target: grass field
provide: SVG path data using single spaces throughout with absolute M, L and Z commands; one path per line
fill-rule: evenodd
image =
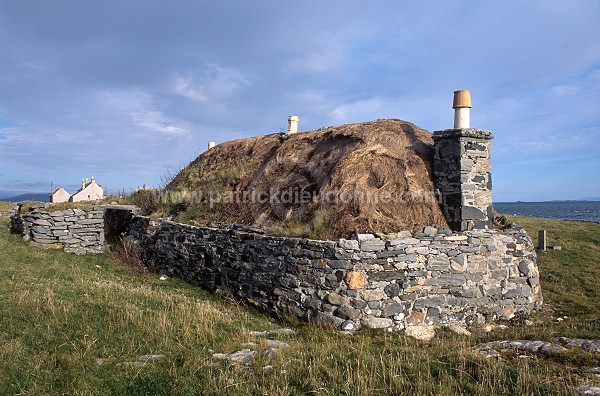
M 540 253 L 539 258 L 545 307 L 530 326 L 522 324 L 499 331 L 462 336 L 444 330 L 428 345 L 398 333 L 368 332 L 352 336 L 304 325 L 295 325 L 296 334 L 273 336 L 291 345 L 280 349 L 270 359 L 265 338 L 250 332 L 288 326 L 252 309 L 218 297 L 178 280 L 160 281 L 156 275 L 140 276 L 110 255 L 76 256 L 59 251 L 44 251 L 29 247 L 19 236 L 8 233 L 8 218 L 0 219 L 0 394 L 9 395 L 225 395 L 229 394 L 286 395 L 396 395 L 481 394 L 490 395 L 573 394 L 570 386 L 586 383 L 581 369 L 600 366 L 600 355 L 575 349 L 562 356 L 547 358 L 513 356 L 502 359 L 487 359 L 473 353 L 472 348 L 482 342 L 500 339 L 522 338 L 554 341 L 557 336 L 600 338 L 600 324 L 589 319 L 600 317 L 600 293 L 596 284 L 600 278 L 600 225 L 519 218 L 510 218 L 525 225 L 534 236 L 538 229 L 547 229 L 551 244 L 560 244 L 563 250 Z M 213 352 L 229 353 L 243 349 L 248 342 L 257 343 L 258 355 L 248 370 L 212 358 Z M 136 361 L 144 354 L 164 354 L 142 366 L 119 364 Z M 567 315 L 568 319 L 558 322 L 555 318 Z

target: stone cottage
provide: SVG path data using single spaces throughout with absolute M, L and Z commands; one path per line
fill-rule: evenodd
M 86 178 L 82 180 L 82 187 L 75 194 L 71 195 L 62 187 L 54 191 L 50 196 L 50 202 L 54 203 L 65 202 L 73 202 L 92 201 L 99 200 L 104 198 L 104 190 L 100 185 L 96 183 L 95 179 L 92 175 L 91 182 Z
M 64 188 L 61 187 L 52 192 L 50 196 L 50 202 L 54 203 L 67 202 L 69 201 L 71 194 L 67 192 Z

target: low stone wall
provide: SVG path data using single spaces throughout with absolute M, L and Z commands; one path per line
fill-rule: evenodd
M 446 229 L 439 230 L 429 227 L 415 236 L 403 233 L 381 239 L 369 234 L 359 236 L 359 240 L 322 241 L 266 236 L 252 229 L 236 228 L 202 228 L 138 216 L 130 216 L 126 239 L 143 260 L 162 273 L 189 281 L 205 288 L 233 295 L 271 313 L 334 326 L 344 330 L 356 330 L 362 327 L 400 329 L 417 324 L 469 323 L 507 319 L 518 313 L 529 313 L 540 306 L 542 302 L 535 251 L 531 240 L 522 229 L 516 228 L 505 231 L 483 230 L 454 233 Z
M 30 245 L 46 249 L 63 249 L 67 252 L 76 254 L 97 253 L 104 253 L 104 209 L 100 207 L 94 207 L 89 210 L 71 209 L 49 212 L 45 209 L 32 207 L 29 212 L 20 215 L 22 226 L 22 233 L 24 240 L 29 241 Z
M 104 232 L 121 237 L 146 264 L 160 272 L 245 301 L 265 311 L 281 316 L 289 316 L 346 330 L 357 330 L 363 327 L 397 329 L 422 324 L 492 322 L 499 319 L 508 319 L 518 313 L 529 313 L 541 305 L 542 299 L 535 251 L 531 240 L 522 228 L 513 228 L 505 231 L 477 230 L 460 233 L 428 227 L 416 235 L 405 232 L 377 237 L 370 234 L 358 235 L 357 240 L 319 241 L 263 235 L 261 230 L 237 226 L 213 228 L 191 226 L 135 215 L 136 207 L 112 205 L 100 205 L 86 211 L 75 209 L 49 212 L 43 208 L 33 208 L 27 213 L 13 216 L 13 228 L 21 227 L 25 239 L 35 246 L 43 248 L 61 248 L 75 254 L 104 252 Z

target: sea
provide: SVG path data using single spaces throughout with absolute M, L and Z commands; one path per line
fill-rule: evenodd
M 542 218 L 546 219 L 569 220 L 591 222 L 600 223 L 600 201 L 548 201 L 546 202 L 496 202 L 492 204 L 496 211 L 502 214 Z

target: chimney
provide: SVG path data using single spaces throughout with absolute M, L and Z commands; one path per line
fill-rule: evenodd
M 457 129 L 470 128 L 470 109 L 472 106 L 471 101 L 470 90 L 458 90 L 454 91 L 453 108 L 455 109 L 454 120 L 454 128 Z
M 95 183 L 95 178 L 93 175 L 91 178 L 91 182 L 94 183 Z
M 85 188 L 85 184 L 86 184 L 85 178 L 82 178 L 82 187 L 80 188 L 84 189 Z
M 297 133 L 298 129 L 299 117 L 297 116 L 289 116 L 288 121 L 288 129 L 287 133 Z
M 208 149 L 210 149 L 214 147 L 215 147 L 216 143 L 214 141 L 210 141 L 209 143 L 208 141 Z
M 470 92 L 466 90 L 454 91 L 454 98 L 453 107 L 455 111 L 454 128 L 434 132 L 433 136 L 434 144 L 434 170 L 435 184 L 440 205 L 451 228 L 456 231 L 465 231 L 475 229 L 491 229 L 493 224 L 492 200 L 491 158 L 490 154 L 492 135 L 490 131 L 475 129 L 469 127 L 469 111 L 471 107 Z

